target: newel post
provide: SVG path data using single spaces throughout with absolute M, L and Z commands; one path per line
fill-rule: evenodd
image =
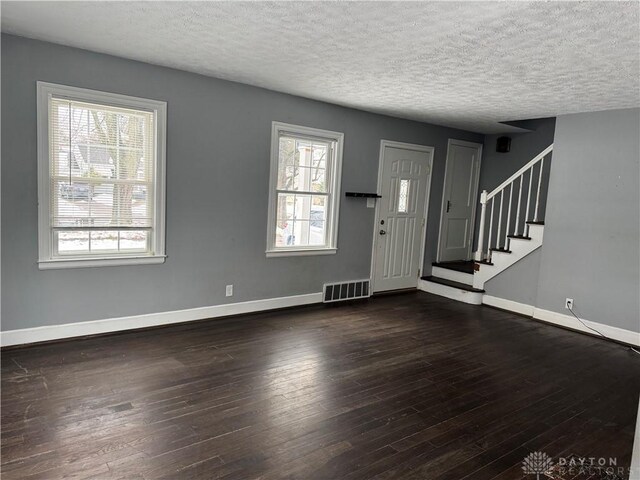
M 483 190 L 480 197 L 481 209 L 480 218 L 480 222 L 478 238 L 478 244 L 476 253 L 475 260 L 479 261 L 483 261 L 484 249 L 484 242 L 485 220 L 486 213 L 487 195 L 487 191 Z

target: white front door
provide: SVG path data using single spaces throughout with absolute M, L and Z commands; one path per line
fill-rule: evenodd
M 425 235 L 425 206 L 430 178 L 433 149 L 429 147 L 414 146 L 383 141 L 381 147 L 381 159 L 378 191 L 383 195 L 378 202 L 375 229 L 373 283 L 375 292 L 416 287 L 422 260 L 422 247 Z
M 471 259 L 471 250 L 472 246 L 480 164 L 482 144 L 450 139 L 448 147 L 443 199 L 438 256 L 440 262 Z

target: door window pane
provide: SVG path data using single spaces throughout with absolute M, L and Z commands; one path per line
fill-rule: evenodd
M 398 207 L 397 209 L 398 213 L 407 213 L 408 209 L 408 202 L 409 184 L 409 180 L 401 179 L 400 181 L 400 185 L 398 199 Z

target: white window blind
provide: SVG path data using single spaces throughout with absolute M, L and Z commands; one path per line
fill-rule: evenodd
M 53 87 L 46 97 L 47 106 L 46 125 L 48 146 L 46 171 L 48 183 L 46 204 L 49 246 L 41 249 L 41 261 L 81 258 L 111 258 L 162 255 L 158 216 L 163 207 L 163 182 L 158 182 L 159 166 L 157 110 L 136 108 L 71 98 L 66 90 L 57 95 Z M 85 90 L 81 90 L 81 97 L 89 96 Z M 99 101 L 100 91 L 95 96 Z

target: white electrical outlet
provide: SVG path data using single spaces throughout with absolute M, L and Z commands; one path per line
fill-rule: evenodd
M 233 285 L 226 285 L 226 296 L 228 297 L 233 296 Z
M 574 301 L 572 298 L 566 298 L 565 303 L 565 308 L 568 309 L 572 310 L 573 309 Z

